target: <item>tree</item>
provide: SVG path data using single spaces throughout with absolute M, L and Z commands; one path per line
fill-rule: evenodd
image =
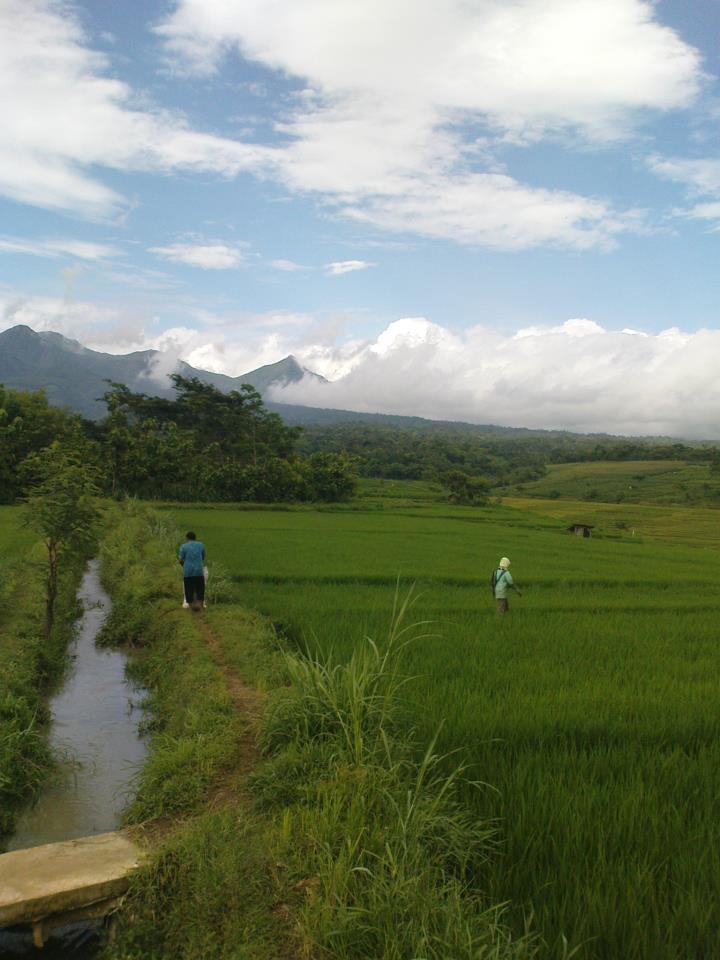
M 47 563 L 45 634 L 48 638 L 53 628 L 60 570 L 65 556 L 75 551 L 84 551 L 94 540 L 94 527 L 99 515 L 96 497 L 99 492 L 90 469 L 64 448 L 60 442 L 56 441 L 40 452 L 30 456 L 23 464 L 23 470 L 31 480 L 31 491 L 26 500 L 26 523 L 42 534 L 47 550 Z
M 443 478 L 443 485 L 448 489 L 450 502 L 467 505 L 479 506 L 487 504 L 489 490 L 487 482 L 483 478 L 470 476 L 458 470 L 447 472 Z
M 357 476 L 355 466 L 355 459 L 346 454 L 316 453 L 309 458 L 308 465 L 308 482 L 312 499 L 324 501 L 343 501 L 350 500 L 354 494 L 357 486 Z
M 25 458 L 75 429 L 79 429 L 80 418 L 63 410 L 50 406 L 43 392 L 32 392 L 8 389 L 0 385 L 0 503 L 11 503 L 24 493 L 23 477 L 19 468 Z

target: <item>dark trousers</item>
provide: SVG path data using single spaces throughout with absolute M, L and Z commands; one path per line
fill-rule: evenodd
M 200 602 L 204 602 L 205 592 L 205 581 L 204 576 L 193 576 L 191 577 L 184 577 L 184 590 L 186 602 L 191 604 L 196 597 Z

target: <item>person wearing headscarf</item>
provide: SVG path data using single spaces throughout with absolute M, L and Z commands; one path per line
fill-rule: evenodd
M 509 611 L 508 594 L 508 589 L 514 590 L 518 596 L 522 596 L 521 591 L 515 583 L 509 571 L 510 561 L 507 557 L 502 557 L 499 562 L 498 567 L 494 576 L 494 593 L 496 601 L 496 607 L 498 615 L 504 615 Z

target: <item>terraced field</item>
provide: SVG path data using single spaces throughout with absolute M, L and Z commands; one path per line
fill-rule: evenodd
M 546 477 L 503 492 L 513 496 L 568 499 L 608 502 L 682 504 L 701 502 L 720 505 L 720 478 L 712 476 L 707 463 L 689 463 L 682 461 L 661 460 L 657 461 L 598 461 L 549 465 Z

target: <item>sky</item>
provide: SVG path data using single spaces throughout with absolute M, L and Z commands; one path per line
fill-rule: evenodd
M 119 354 L 153 347 L 203 368 L 236 376 L 290 354 L 331 382 L 308 378 L 274 395 L 287 402 L 509 425 L 720 439 L 720 356 L 718 247 L 720 243 L 720 1 L 710 0 L 122 0 L 0 0 L 0 330 L 21 323 L 73 337 L 91 348 Z

